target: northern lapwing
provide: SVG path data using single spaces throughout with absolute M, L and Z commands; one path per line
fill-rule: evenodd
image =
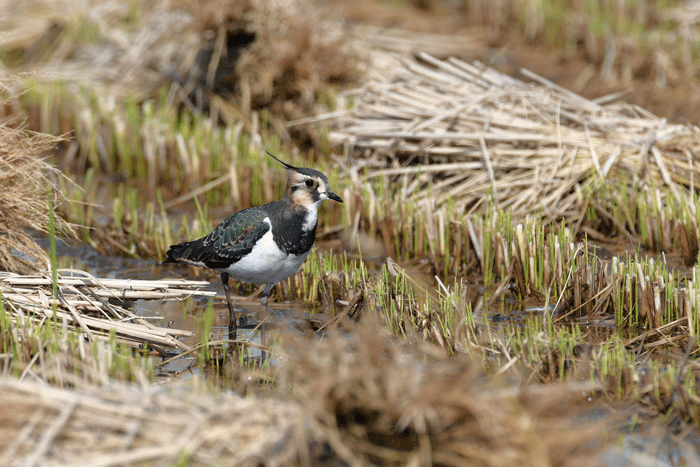
M 322 172 L 309 168 L 299 168 L 288 164 L 266 151 L 272 157 L 288 169 L 287 185 L 284 195 L 281 199 L 261 206 L 248 208 L 233 214 L 220 223 L 212 232 L 203 238 L 170 246 L 164 263 L 180 262 L 213 269 L 220 272 L 229 310 L 229 339 L 235 340 L 237 327 L 229 286 L 229 277 L 248 283 L 266 284 L 261 299 L 263 316 L 267 310 L 269 296 L 274 286 L 279 282 L 293 275 L 301 266 L 314 244 L 318 220 L 318 207 L 324 200 L 329 199 L 342 203 L 342 199 L 330 190 L 329 180 Z

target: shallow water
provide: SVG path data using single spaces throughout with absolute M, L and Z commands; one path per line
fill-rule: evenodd
M 218 273 L 206 270 L 195 270 L 184 265 L 162 265 L 158 261 L 128 258 L 117 256 L 104 256 L 89 246 L 77 241 L 59 241 L 56 246 L 59 265 L 83 270 L 97 277 L 127 279 L 157 280 L 167 278 L 177 278 L 209 281 L 209 285 L 202 289 L 215 292 L 217 296 L 209 298 L 194 298 L 187 300 L 136 300 L 131 309 L 138 315 L 146 318 L 154 325 L 192 331 L 192 336 L 179 338 L 185 344 L 193 348 L 203 341 L 211 342 L 222 341 L 228 339 L 229 312 Z M 234 309 L 239 322 L 237 340 L 249 342 L 244 359 L 251 366 L 262 365 L 267 358 L 261 348 L 275 342 L 278 329 L 303 335 L 314 333 L 312 322 L 327 321 L 327 316 L 315 312 L 313 308 L 302 302 L 270 303 L 267 315 L 263 318 L 259 299 L 236 294 L 234 289 Z M 161 357 L 154 352 L 154 363 L 158 369 L 156 376 L 161 383 L 174 378 L 188 378 L 195 374 L 208 374 L 200 366 L 199 351 L 173 359 L 177 354 L 160 349 Z M 212 346 L 215 352 L 224 353 L 226 345 Z M 48 249 L 48 240 L 42 239 L 41 246 Z M 207 317 L 212 321 L 206 326 Z M 161 364 L 171 359 L 170 363 Z M 272 360 L 266 363 L 276 363 Z

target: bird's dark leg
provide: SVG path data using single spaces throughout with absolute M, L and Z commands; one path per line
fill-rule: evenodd
M 263 292 L 261 299 L 261 310 L 262 308 L 261 321 L 262 324 L 261 329 L 261 344 L 263 347 L 266 346 L 265 331 L 265 322 L 267 318 L 268 314 L 268 303 L 269 297 L 273 288 L 275 284 L 267 284 Z M 263 362 L 267 357 L 267 352 L 263 351 L 262 354 Z
M 268 300 L 274 287 L 276 284 L 274 283 L 272 284 L 267 284 L 265 288 L 264 289 L 261 299 L 261 305 L 263 313 L 266 315 L 266 314 L 268 310 Z M 265 316 L 262 317 L 265 318 Z
M 221 279 L 224 289 L 226 296 L 228 306 L 229 310 L 229 316 L 228 339 L 231 341 L 235 341 L 237 336 L 237 322 L 236 317 L 231 299 L 229 284 L 229 276 L 227 272 L 221 272 Z
M 263 295 L 261 298 L 261 308 L 263 312 L 263 313 L 267 313 L 268 307 L 268 302 L 269 296 L 267 295 Z

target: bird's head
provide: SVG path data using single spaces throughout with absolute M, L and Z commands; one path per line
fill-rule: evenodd
M 287 186 L 285 194 L 294 204 L 306 207 L 317 206 L 326 199 L 330 199 L 342 203 L 343 199 L 330 190 L 329 181 L 327 177 L 319 171 L 309 168 L 300 168 L 292 166 L 280 160 L 266 151 L 272 157 L 289 170 L 288 175 Z

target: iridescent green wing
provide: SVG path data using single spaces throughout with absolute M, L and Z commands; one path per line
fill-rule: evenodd
M 204 263 L 208 268 L 225 268 L 236 262 L 252 251 L 255 244 L 270 230 L 270 225 L 263 220 L 269 216 L 259 207 L 254 207 L 235 213 L 224 220 L 207 236 L 202 239 L 201 248 L 196 261 Z

